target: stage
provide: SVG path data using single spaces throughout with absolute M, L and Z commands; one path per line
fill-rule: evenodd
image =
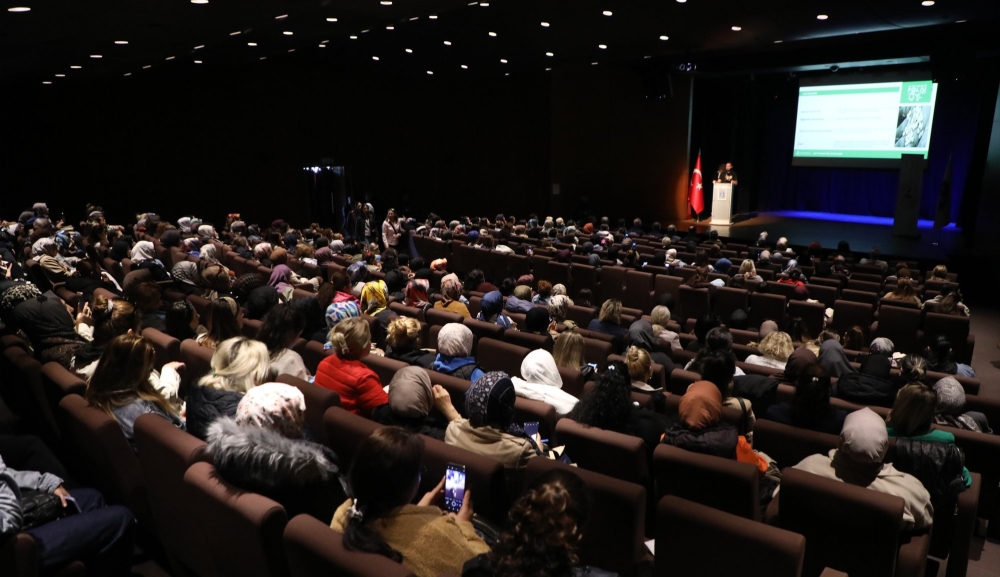
M 682 236 L 688 225 L 695 224 L 700 232 L 715 230 L 722 236 L 754 242 L 762 231 L 768 231 L 768 240 L 772 243 L 782 236 L 787 237 L 791 244 L 804 246 L 817 240 L 825 248 L 835 248 L 840 240 L 847 240 L 854 252 L 864 253 L 874 246 L 879 247 L 883 255 L 889 258 L 928 260 L 947 260 L 962 247 L 961 231 L 952 223 L 939 232 L 933 230 L 933 222 L 924 220 L 919 221 L 919 238 L 905 238 L 892 236 L 892 218 L 873 217 L 792 211 L 758 212 L 749 218 L 730 225 L 709 225 L 709 215 L 699 222 L 692 220 L 680 221 L 677 225 Z

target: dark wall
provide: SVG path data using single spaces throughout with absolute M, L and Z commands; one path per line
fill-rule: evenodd
M 303 63 L 279 62 L 229 70 L 206 68 L 173 73 L 165 70 L 145 76 L 8 91 L 7 102 L 20 113 L 0 118 L 4 146 L 0 161 L 0 206 L 6 218 L 14 218 L 23 206 L 44 198 L 56 212 L 65 210 L 70 218 L 81 218 L 84 202 L 99 201 L 116 221 L 136 211 L 154 210 L 171 219 L 190 213 L 221 221 L 228 212 L 240 212 L 251 221 L 268 221 L 279 216 L 299 225 L 312 219 L 305 168 L 327 158 L 347 167 L 354 194 L 372 200 L 380 217 L 390 205 L 406 206 L 420 216 L 431 210 L 451 215 L 464 212 L 493 213 L 525 206 L 549 190 L 549 95 L 547 78 L 471 80 L 372 75 L 363 70 L 337 71 Z
M 670 221 L 684 216 L 687 193 L 690 86 L 688 77 L 673 77 L 672 93 L 662 99 L 646 98 L 649 89 L 642 72 L 622 67 L 600 65 L 552 72 L 551 148 L 552 182 L 560 184 L 560 195 L 553 198 L 555 212 L 576 215 L 584 204 L 591 213 L 643 217 L 647 224 L 653 220 Z

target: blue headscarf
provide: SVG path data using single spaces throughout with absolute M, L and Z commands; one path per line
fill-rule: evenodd
M 511 434 L 523 436 L 524 432 L 522 427 L 514 422 L 515 411 L 514 406 L 516 395 L 513 383 L 507 374 L 501 371 L 492 371 L 477 379 L 466 393 L 465 403 L 470 422 L 475 428 L 491 426 Z
M 512 324 L 510 318 L 503 314 L 503 299 L 502 294 L 498 291 L 491 291 L 483 296 L 481 303 L 481 310 L 477 316 L 477 320 L 490 322 L 491 317 L 496 316 L 495 323 L 506 330 L 511 328 Z

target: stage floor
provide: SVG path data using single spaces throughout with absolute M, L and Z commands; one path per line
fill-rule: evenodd
M 892 218 L 867 217 L 850 215 L 785 211 L 781 212 L 758 213 L 755 217 L 728 226 L 710 225 L 706 219 L 699 222 L 692 220 L 681 221 L 677 225 L 681 231 L 693 223 L 701 233 L 716 229 L 721 236 L 754 242 L 762 231 L 767 231 L 769 240 L 773 242 L 785 235 L 793 245 L 806 245 L 816 240 L 825 248 L 835 248 L 840 240 L 847 240 L 854 252 L 865 252 L 876 245 L 885 256 L 909 259 L 944 260 L 957 252 L 962 246 L 961 231 L 951 224 L 940 232 L 934 231 L 930 221 L 919 221 L 919 237 L 914 239 L 892 236 Z

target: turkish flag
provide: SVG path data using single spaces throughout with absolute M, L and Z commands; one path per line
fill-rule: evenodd
M 699 153 L 691 179 L 689 191 L 689 204 L 696 214 L 701 213 L 704 209 L 704 199 L 702 179 L 701 162 L 700 151 Z

